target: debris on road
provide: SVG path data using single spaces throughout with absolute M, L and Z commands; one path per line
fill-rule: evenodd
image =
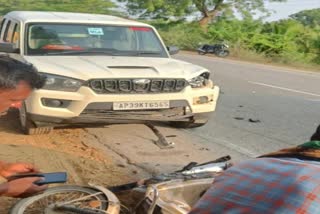
M 244 120 L 244 118 L 242 117 L 234 117 L 234 119 L 239 120 Z
M 259 123 L 262 122 L 258 119 L 251 119 L 251 117 L 248 121 L 252 123 Z

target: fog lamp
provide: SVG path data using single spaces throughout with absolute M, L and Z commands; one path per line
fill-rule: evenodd
M 45 106 L 49 107 L 60 108 L 66 107 L 68 106 L 70 102 L 69 100 L 65 100 L 53 99 L 43 98 L 42 100 L 42 104 Z
M 199 96 L 201 97 L 197 97 L 193 99 L 193 104 L 196 105 L 208 103 L 214 99 L 210 97 L 212 96 Z

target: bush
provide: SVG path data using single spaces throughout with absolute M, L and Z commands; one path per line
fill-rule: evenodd
M 204 43 L 213 44 L 222 42 L 227 42 L 230 46 L 232 55 L 236 57 L 259 61 L 263 60 L 289 64 L 320 64 L 320 27 L 312 27 L 305 26 L 294 20 L 283 20 L 278 22 L 264 23 L 258 20 L 226 20 L 222 19 L 213 23 L 206 29 L 201 28 L 198 23 L 189 23 L 182 21 L 173 22 L 157 21 L 150 22 L 157 28 L 164 41 L 168 45 L 175 45 L 184 50 L 195 50 L 199 45 L 199 43 L 206 44 Z

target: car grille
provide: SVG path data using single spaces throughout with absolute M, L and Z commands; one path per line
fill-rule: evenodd
M 188 84 L 187 80 L 181 79 L 94 79 L 89 81 L 89 87 L 94 91 L 99 94 L 122 93 L 166 93 L 179 92 L 183 90 Z

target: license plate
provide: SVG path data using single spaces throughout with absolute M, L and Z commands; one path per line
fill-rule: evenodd
M 116 110 L 136 110 L 153 109 L 168 109 L 170 106 L 170 102 L 168 101 L 140 101 L 138 102 L 115 102 L 113 105 L 113 109 Z

